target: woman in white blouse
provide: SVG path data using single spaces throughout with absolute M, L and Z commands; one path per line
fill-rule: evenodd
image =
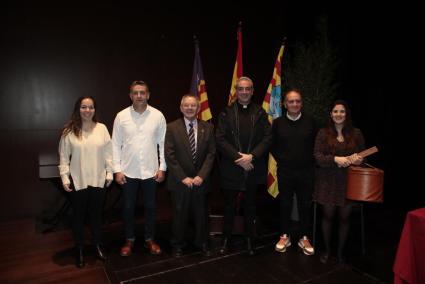
M 73 230 L 76 248 L 76 266 L 80 268 L 85 265 L 83 248 L 84 246 L 84 220 L 86 215 L 89 215 L 91 228 L 92 244 L 95 246 L 97 257 L 103 261 L 107 259 L 101 247 L 101 236 L 102 212 L 106 189 L 113 180 L 111 161 L 111 145 L 109 132 L 104 124 L 97 122 L 96 115 L 96 103 L 93 97 L 81 97 L 76 101 L 72 115 L 69 121 L 65 124 L 60 141 L 59 146 L 60 163 L 59 168 L 64 189 L 69 192 L 74 212 L 73 223 Z

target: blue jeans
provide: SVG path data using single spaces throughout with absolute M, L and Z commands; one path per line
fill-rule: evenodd
M 130 178 L 126 176 L 126 182 L 123 186 L 124 206 L 122 211 L 125 227 L 125 235 L 127 240 L 135 240 L 135 235 L 134 231 L 135 223 L 135 208 L 137 201 L 138 191 L 140 187 L 143 193 L 144 207 L 145 231 L 145 240 L 150 240 L 154 238 L 155 230 L 156 206 L 156 192 L 157 182 L 152 178 L 142 180 L 140 179 Z

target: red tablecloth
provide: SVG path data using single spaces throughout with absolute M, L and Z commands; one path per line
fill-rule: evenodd
M 397 284 L 405 283 L 414 284 L 425 284 L 425 208 L 421 208 L 413 211 L 408 212 L 406 218 L 393 268 L 394 276 L 394 283 Z

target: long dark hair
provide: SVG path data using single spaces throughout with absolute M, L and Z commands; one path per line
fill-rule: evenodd
M 346 143 L 347 143 L 348 147 L 354 147 L 355 143 L 353 136 L 353 132 L 354 128 L 352 124 L 352 120 L 351 111 L 347 103 L 343 100 L 340 99 L 333 102 L 330 108 L 329 113 L 327 127 L 327 137 L 329 145 L 336 146 L 338 133 L 336 129 L 335 124 L 331 116 L 332 111 L 336 105 L 340 105 L 344 106 L 346 115 L 344 123 L 342 130 L 342 134 Z
M 83 99 L 88 99 L 92 100 L 95 111 L 94 115 L 92 119 L 93 122 L 97 122 L 96 111 L 96 102 L 94 98 L 90 96 L 83 96 L 79 98 L 78 98 L 76 102 L 75 103 L 72 115 L 68 122 L 64 125 L 64 127 L 62 131 L 62 136 L 66 136 L 68 134 L 72 132 L 76 136 L 80 138 L 81 137 L 82 127 L 82 122 L 81 118 L 80 111 L 81 104 Z

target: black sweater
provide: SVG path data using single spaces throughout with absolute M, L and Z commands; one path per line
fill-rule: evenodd
M 273 140 L 272 153 L 276 160 L 279 168 L 294 169 L 302 169 L 314 167 L 314 157 L 313 155 L 314 143 L 317 130 L 314 120 L 303 112 L 299 120 L 293 121 L 288 119 L 285 112 L 284 115 L 274 120 L 272 128 L 273 136 Z

